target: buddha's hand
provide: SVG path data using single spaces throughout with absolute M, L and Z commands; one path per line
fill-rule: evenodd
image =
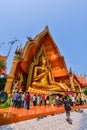
M 33 81 L 38 81 L 42 79 L 47 73 L 46 71 L 40 74 L 35 77 L 34 77 Z
M 46 75 L 47 74 L 49 73 L 49 69 L 47 68 L 45 68 Z

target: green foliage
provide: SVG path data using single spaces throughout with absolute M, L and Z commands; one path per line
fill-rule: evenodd
M 3 90 L 4 90 L 5 85 L 6 81 L 6 77 L 2 77 L 4 78 L 0 78 L 0 91 Z
M 2 60 L 0 60 L 0 68 L 5 69 L 6 67 L 6 63 Z
M 85 87 L 84 92 L 85 95 L 87 95 L 87 87 Z
M 11 98 L 7 98 L 9 99 L 4 103 L 0 104 L 0 108 L 6 108 L 10 106 L 11 104 Z

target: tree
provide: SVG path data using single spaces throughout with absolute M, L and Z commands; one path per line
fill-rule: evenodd
M 1 74 L 2 70 L 6 69 L 6 63 L 2 60 L 0 58 L 0 72 Z
M 6 75 L 5 77 L 0 78 L 0 92 L 2 89 L 3 91 L 6 83 L 6 77 L 7 79 Z
M 85 95 L 87 95 L 87 87 L 85 87 L 84 92 Z

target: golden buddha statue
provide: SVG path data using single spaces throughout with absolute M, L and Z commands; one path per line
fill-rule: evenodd
M 41 62 L 39 63 L 42 63 L 38 66 L 35 66 L 34 70 L 34 74 L 33 78 L 32 87 L 34 88 L 46 90 L 53 91 L 58 91 L 56 92 L 63 91 L 67 91 L 68 90 L 68 86 L 62 83 L 55 82 L 52 78 L 51 72 L 47 65 L 47 61 L 45 56 L 42 56 L 41 58 Z

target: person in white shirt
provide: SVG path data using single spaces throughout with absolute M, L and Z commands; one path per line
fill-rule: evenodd
M 25 97 L 26 96 L 24 92 L 22 95 L 21 102 L 21 106 L 24 107 L 24 103 Z
M 73 107 L 75 104 L 75 97 L 72 95 L 71 99 Z

